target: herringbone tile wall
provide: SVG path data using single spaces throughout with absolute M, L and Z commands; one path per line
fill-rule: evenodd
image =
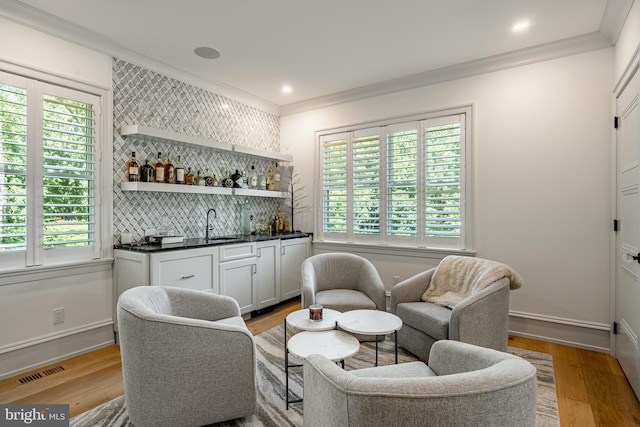
M 219 178 L 236 169 L 247 170 L 253 165 L 259 170 L 264 170 L 271 163 L 267 160 L 181 143 L 162 143 L 121 136 L 120 126 L 137 124 L 208 139 L 270 151 L 279 151 L 279 117 L 275 115 L 118 59 L 113 58 L 113 119 L 114 242 L 118 242 L 123 231 L 132 232 L 134 240 L 143 239 L 145 229 L 172 229 L 177 234 L 188 238 L 204 236 L 207 209 L 214 207 L 218 217 L 211 222 L 216 235 L 240 233 L 240 200 L 231 196 L 194 194 L 142 192 L 123 192 L 119 185 L 125 178 L 125 165 L 134 150 L 141 165 L 145 160 L 154 161 L 160 151 L 164 159 L 169 152 L 173 161 L 181 154 L 185 168 L 208 170 Z M 250 197 L 251 209 L 256 222 L 269 221 L 282 202 L 278 199 Z

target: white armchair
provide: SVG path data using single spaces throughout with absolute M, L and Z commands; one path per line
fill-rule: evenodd
M 386 295 L 384 285 L 377 271 L 371 262 L 362 257 L 347 253 L 328 253 L 311 256 L 302 263 L 302 308 L 307 308 L 312 304 L 320 304 L 328 308 L 343 312 L 358 309 L 386 310 Z
M 255 378 L 256 364 L 255 343 L 241 316 L 237 302 L 232 298 L 205 292 L 171 287 L 143 286 L 130 289 L 120 295 L 117 308 L 125 398 L 126 405 L 131 422 L 137 426 L 199 426 L 252 415 L 256 406 Z
M 507 351 L 508 331 L 509 290 L 520 288 L 522 280 L 518 274 L 506 265 L 483 259 L 457 256 L 450 256 L 443 259 L 437 267 L 418 274 L 394 286 L 391 292 L 391 311 L 403 320 L 403 327 L 398 333 L 398 344 L 423 360 L 427 360 L 431 346 L 438 340 L 455 340 L 503 351 Z
M 428 366 L 421 362 L 415 362 L 349 371 L 345 371 L 321 355 L 310 355 L 304 362 L 304 427 L 359 426 L 477 426 L 536 426 L 536 400 L 537 388 L 535 367 L 527 361 L 514 355 L 461 342 L 445 340 L 435 343 L 431 349 Z

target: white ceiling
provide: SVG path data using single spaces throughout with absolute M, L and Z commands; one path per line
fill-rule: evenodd
M 0 4 L 19 5 L 31 13 L 46 17 L 48 23 L 74 29 L 80 43 L 99 39 L 176 68 L 202 79 L 239 90 L 279 106 L 289 105 L 438 69 L 580 36 L 604 33 L 602 27 L 608 0 L 287 0 L 1 0 Z M 200 46 L 213 47 L 221 53 L 220 59 L 208 60 L 196 56 L 193 51 Z M 523 19 L 531 20 L 529 31 L 515 35 L 510 26 Z M 280 91 L 283 84 L 291 85 L 294 92 L 287 96 Z M 610 0 L 614 5 L 621 0 Z

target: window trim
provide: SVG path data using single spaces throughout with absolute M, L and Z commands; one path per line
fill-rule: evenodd
M 474 252 L 474 242 L 473 236 L 474 226 L 474 180 L 475 176 L 474 153 L 475 140 L 474 135 L 474 103 L 463 105 L 440 110 L 436 110 L 404 116 L 398 116 L 370 122 L 364 122 L 338 127 L 319 130 L 315 131 L 315 142 L 316 146 L 314 163 L 316 180 L 314 198 L 316 202 L 315 219 L 315 236 L 314 241 L 332 244 L 364 245 L 371 247 L 385 247 L 412 248 L 420 250 L 427 250 L 457 252 Z M 461 154 L 461 161 L 462 167 L 460 180 L 461 202 L 461 213 L 460 240 L 456 239 L 456 244 L 452 245 L 443 244 L 439 241 L 428 242 L 425 235 L 412 242 L 384 238 L 368 239 L 354 239 L 352 227 L 348 227 L 346 235 L 337 235 L 333 233 L 324 233 L 323 228 L 323 191 L 322 136 L 344 133 L 356 132 L 362 129 L 370 129 L 409 122 L 416 122 L 456 115 L 464 115 L 464 148 Z M 424 156 L 420 155 L 418 161 L 418 176 L 422 180 L 424 173 Z M 380 192 L 380 200 L 387 200 L 386 186 L 382 186 Z M 386 156 L 382 156 L 380 167 L 386 169 Z M 350 175 L 348 175 L 347 189 L 351 188 Z M 418 132 L 424 134 L 424 128 L 419 126 Z M 352 211 L 351 203 L 348 203 L 348 212 Z M 380 223 L 386 222 L 386 218 L 380 217 Z M 347 222 L 351 221 L 351 217 L 348 213 Z M 418 197 L 424 198 L 421 190 Z M 421 223 L 421 229 L 424 230 L 425 225 Z M 353 165 L 348 164 L 349 171 Z M 349 142 L 347 150 L 351 150 Z M 353 201 L 348 196 L 347 201 Z
M 86 247 L 76 248 L 70 247 L 47 250 L 47 256 L 40 258 L 28 249 L 17 253 L 3 252 L 0 264 L 0 273 L 20 271 L 39 267 L 73 265 L 100 260 L 108 260 L 112 258 L 113 226 L 112 222 L 113 178 L 113 168 L 112 92 L 111 88 L 102 87 L 67 77 L 51 74 L 41 70 L 25 67 L 0 60 L 0 73 L 18 79 L 26 79 L 31 86 L 35 80 L 43 85 L 56 87 L 63 92 L 69 90 L 75 93 L 80 92 L 97 98 L 95 110 L 98 121 L 96 128 L 95 173 L 94 177 L 95 189 L 94 234 L 95 232 L 94 249 L 90 257 L 79 257 L 75 255 L 86 253 Z M 28 165 L 32 171 L 27 172 L 29 178 L 43 174 L 40 170 L 33 171 L 32 161 L 28 153 Z M 34 228 L 27 228 L 27 241 L 34 241 Z M 41 195 L 43 188 L 32 186 L 27 191 L 34 191 Z M 39 219 L 27 213 L 28 221 L 35 221 L 40 225 Z M 44 250 L 35 250 L 36 254 Z

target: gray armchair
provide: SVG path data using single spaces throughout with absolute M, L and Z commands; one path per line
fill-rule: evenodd
M 359 426 L 536 426 L 536 369 L 531 363 L 519 357 L 502 352 L 456 341 L 439 341 L 432 346 L 428 366 L 421 362 L 415 362 L 349 371 L 345 371 L 321 355 L 310 355 L 304 362 L 304 427 Z
M 171 287 L 142 286 L 127 290 L 120 295 L 117 308 L 125 400 L 131 422 L 137 426 L 199 426 L 252 415 L 256 406 L 255 378 L 256 362 L 255 343 L 241 316 L 237 302 L 232 298 L 205 292 Z
M 403 320 L 403 327 L 398 332 L 398 344 L 423 360 L 428 360 L 430 347 L 438 340 L 455 340 L 503 351 L 507 351 L 508 330 L 509 291 L 520 286 L 521 278 L 508 266 L 479 258 L 459 257 L 450 256 L 445 258 L 437 267 L 418 274 L 394 286 L 391 292 L 391 311 Z M 443 297 L 454 295 L 454 304 L 428 302 L 424 300 L 425 293 L 433 293 L 432 281 L 440 268 L 440 282 L 444 282 L 448 289 L 439 296 L 441 301 L 448 299 Z M 450 290 L 459 285 L 468 291 L 457 295 Z M 445 275 L 444 266 L 452 267 Z M 479 282 L 483 282 L 483 286 L 474 288 Z
M 377 271 L 371 262 L 359 256 L 347 253 L 328 253 L 311 256 L 302 263 L 302 308 L 307 308 L 312 304 L 320 304 L 327 308 L 333 309 L 341 312 L 358 309 L 369 309 L 386 310 L 386 295 L 384 285 Z

